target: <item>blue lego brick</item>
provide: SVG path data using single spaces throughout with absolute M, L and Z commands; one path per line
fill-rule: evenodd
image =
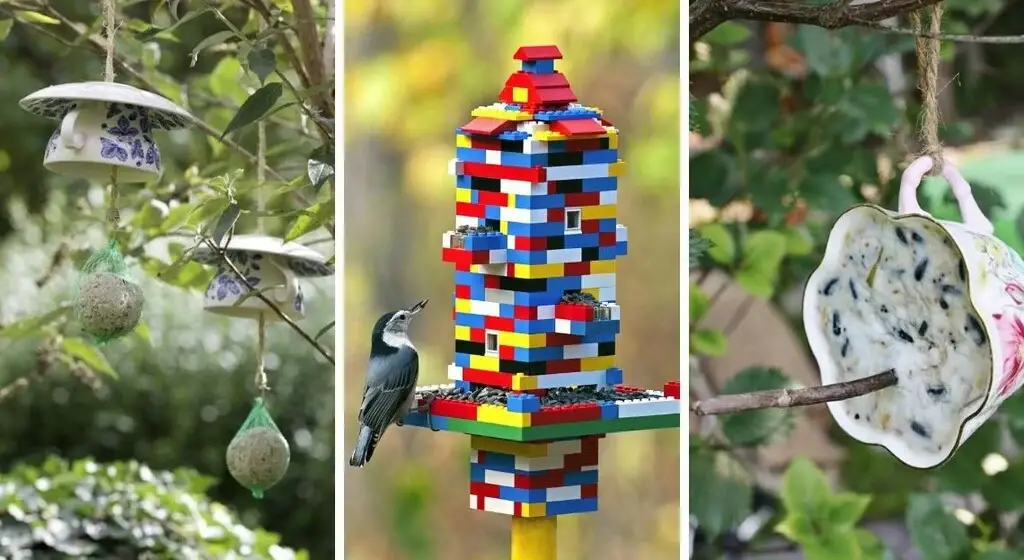
M 522 141 L 526 140 L 530 137 L 529 133 L 523 131 L 508 131 L 500 133 L 497 138 L 501 140 L 516 141 Z
M 530 224 L 510 222 L 507 225 L 507 235 L 534 237 L 547 237 L 565 234 L 565 225 L 563 221 L 558 221 L 554 222 L 547 222 Z
M 599 177 L 597 178 L 582 179 L 582 192 L 600 192 L 617 190 L 618 177 Z
M 598 255 L 597 260 L 610 260 L 615 259 L 618 255 L 618 247 L 613 245 L 603 246 L 598 248 Z
M 471 328 L 484 328 L 485 322 L 485 316 L 465 313 L 455 313 L 455 325 Z M 467 365 L 461 367 L 469 367 Z
M 566 333 L 562 332 L 562 334 L 569 334 L 579 336 L 583 336 L 592 333 L 618 333 L 620 328 L 620 320 L 608 320 L 606 321 L 595 321 L 591 322 L 581 321 L 568 321 L 570 332 Z
M 617 255 L 620 256 L 626 256 L 628 247 L 628 241 L 620 241 L 616 243 Z
M 554 59 L 547 59 L 545 60 L 522 61 L 522 65 L 521 68 L 523 72 L 534 74 L 552 74 L 555 72 L 554 67 Z
M 533 334 L 550 333 L 554 332 L 555 319 L 530 320 L 516 319 L 513 324 L 514 328 L 514 332 L 522 334 Z M 486 316 L 467 313 L 455 313 L 455 325 L 471 328 L 485 328 Z M 464 364 L 460 363 L 456 363 L 457 366 L 464 367 L 469 367 L 468 361 Z
M 465 162 L 482 163 L 486 163 L 486 151 L 475 149 L 458 147 L 460 148 L 456 148 L 456 158 L 460 161 Z
M 471 251 L 486 250 L 499 250 L 507 248 L 507 236 L 498 232 L 489 232 L 485 233 L 473 233 L 464 236 L 464 248 Z
M 619 415 L 618 412 L 618 406 L 616 402 L 612 401 L 603 401 L 600 403 L 601 411 L 601 419 L 606 420 L 617 419 Z
M 534 116 L 534 120 L 546 122 L 566 120 L 576 120 L 598 118 L 601 116 L 599 112 L 579 107 L 569 107 L 564 110 L 542 111 L 535 112 Z
M 514 208 L 533 209 L 539 209 L 562 208 L 566 206 L 565 195 L 557 194 L 545 195 L 519 195 L 514 198 Z
M 506 252 L 506 263 L 531 265 L 540 264 L 547 264 L 547 260 L 548 255 L 546 250 L 537 250 L 533 251 L 523 250 L 510 250 Z
M 532 489 L 524 488 L 519 488 L 504 486 L 498 487 L 498 498 L 521 503 L 541 503 L 546 502 L 548 493 L 546 488 L 536 488 Z
M 594 512 L 598 511 L 598 503 L 597 498 L 585 498 L 577 500 L 569 500 L 546 502 L 545 511 L 546 516 L 552 516 L 569 514 Z
M 455 284 L 470 286 L 471 288 L 476 287 L 483 289 L 485 286 L 485 276 L 484 274 L 465 271 L 455 271 Z
M 455 380 L 454 384 L 456 388 L 466 391 L 472 391 L 472 383 L 468 381 L 460 380 Z
M 615 232 L 617 227 L 617 220 L 614 218 L 609 218 L 605 219 L 598 219 L 598 232 L 604 233 Z
M 406 416 L 403 422 L 405 426 L 428 427 L 427 421 L 428 415 L 421 413 L 411 413 L 406 415 Z M 430 415 L 430 422 L 432 427 L 437 430 L 448 430 L 448 417 L 434 415 Z
M 543 476 L 554 471 L 561 471 L 562 469 L 539 471 L 528 471 L 515 468 L 515 459 L 512 455 L 487 452 L 485 456 L 485 463 L 470 463 L 470 482 L 486 482 L 485 471 L 490 471 L 527 476 Z M 598 476 L 599 470 L 589 470 L 585 471 L 573 471 L 563 473 L 564 486 L 570 486 L 588 484 L 597 484 L 599 480 Z
M 526 348 L 514 347 L 512 359 L 521 362 L 544 362 L 564 359 L 564 347 L 556 346 L 548 346 L 550 347 Z
M 621 369 L 616 367 L 612 367 L 607 370 L 606 375 L 606 382 L 611 385 L 622 384 L 624 377 L 624 373 Z
M 580 234 L 572 234 L 564 236 L 564 248 L 571 249 L 577 249 L 595 247 L 599 246 L 599 234 L 578 233 Z
M 507 409 L 512 412 L 525 413 L 539 412 L 541 405 L 540 400 L 536 395 L 524 393 L 522 394 L 513 394 L 508 396 L 507 405 Z
M 595 164 L 616 163 L 619 158 L 618 149 L 609 149 L 607 150 L 590 150 L 582 152 L 584 165 Z

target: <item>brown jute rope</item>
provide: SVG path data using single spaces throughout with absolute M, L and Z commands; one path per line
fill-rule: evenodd
M 922 106 L 918 132 L 920 145 L 920 155 L 932 157 L 933 166 L 929 174 L 935 176 L 940 175 L 943 167 L 943 151 L 938 135 L 938 127 L 940 117 L 938 103 L 938 78 L 940 41 L 937 37 L 941 32 L 942 7 L 940 2 L 930 6 L 930 29 L 925 33 L 932 37 L 922 37 L 923 29 L 922 10 L 911 13 L 911 22 L 916 33 L 915 46 L 919 80 L 919 87 L 922 97 Z
M 114 82 L 114 66 L 115 36 L 118 26 L 116 19 L 116 0 L 103 0 L 102 13 L 104 18 L 105 46 L 106 53 L 104 75 L 104 82 Z M 120 215 L 118 207 L 119 201 L 119 191 L 117 183 L 118 166 L 111 166 L 110 192 L 107 213 L 107 218 L 112 231 L 116 231 L 120 220 Z

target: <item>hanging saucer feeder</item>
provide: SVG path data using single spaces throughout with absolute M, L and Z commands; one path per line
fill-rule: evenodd
M 259 297 L 246 295 L 250 287 L 269 299 L 290 319 L 299 320 L 305 316 L 305 304 L 299 278 L 333 276 L 334 269 L 321 254 L 300 244 L 265 235 L 244 234 L 231 237 L 224 253 L 247 281 L 242 281 L 236 272 L 223 261 L 218 253 L 206 246 L 199 247 L 192 256 L 193 260 L 202 264 L 216 266 L 216 273 L 206 292 L 204 309 L 210 312 L 234 317 L 255 319 L 280 320 L 276 312 Z
M 61 122 L 48 141 L 44 155 L 44 167 L 54 173 L 104 183 L 110 182 L 112 178 L 118 183 L 144 183 L 159 179 L 163 171 L 159 149 L 152 135 L 154 129 L 170 130 L 185 128 L 195 120 L 190 113 L 164 97 L 122 83 L 94 81 L 54 85 L 37 91 L 20 100 L 19 105 L 28 112 Z

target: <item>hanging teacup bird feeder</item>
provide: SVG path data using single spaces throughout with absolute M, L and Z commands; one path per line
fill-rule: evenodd
M 47 143 L 43 158 L 44 167 L 55 173 L 110 186 L 106 218 L 110 227 L 110 237 L 106 245 L 91 256 L 80 272 L 73 305 L 75 316 L 85 335 L 99 345 L 133 332 L 141 318 L 144 302 L 144 292 L 131 276 L 113 234 L 117 231 L 120 219 L 118 184 L 151 182 L 160 179 L 163 169 L 159 149 L 152 134 L 154 130 L 184 128 L 194 120 L 188 112 L 164 97 L 124 84 L 114 83 L 114 35 L 117 27 L 114 0 L 106 0 L 103 5 L 106 41 L 106 61 L 103 81 L 61 84 L 39 90 L 21 99 L 19 105 L 28 112 L 60 122 Z

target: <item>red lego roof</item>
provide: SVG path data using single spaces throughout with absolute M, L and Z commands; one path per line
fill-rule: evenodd
M 472 134 L 476 134 L 492 136 L 507 131 L 516 129 L 516 123 L 512 121 L 490 118 L 478 117 L 461 127 L 463 130 Z
M 525 61 L 548 60 L 563 58 L 562 54 L 556 45 L 545 45 L 543 46 L 524 46 L 519 48 L 514 55 L 514 60 Z
M 557 121 L 550 123 L 550 130 L 569 136 L 603 134 L 607 132 L 595 119 L 579 119 L 577 120 L 571 120 Z

